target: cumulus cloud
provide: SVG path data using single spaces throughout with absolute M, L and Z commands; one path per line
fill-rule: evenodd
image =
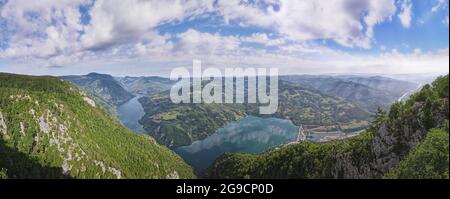
M 409 0 L 404 0 L 401 5 L 401 11 L 398 16 L 402 25 L 406 28 L 410 28 L 412 19 L 412 7 L 413 5 L 411 1 Z
M 95 0 L 56 1 L 50 0 L 36 1 L 17 0 L 8 2 L 2 8 L 1 12 L 2 20 L 7 21 L 8 43 L 8 48 L 1 51 L 2 57 L 34 57 L 48 59 L 62 55 L 71 56 L 75 54 L 80 56 L 88 51 L 109 51 L 122 45 L 133 50 L 138 54 L 147 54 L 152 46 L 163 40 L 163 46 L 167 46 L 166 36 L 158 35 L 155 30 L 159 25 L 180 22 L 188 18 L 199 16 L 209 12 L 216 12 L 227 22 L 238 20 L 241 26 L 251 25 L 272 28 L 281 35 L 280 39 L 270 39 L 267 35 L 262 33 L 244 37 L 240 37 L 242 42 L 263 43 L 268 46 L 283 45 L 287 40 L 300 41 L 319 39 L 332 39 L 344 46 L 369 48 L 373 39 L 373 27 L 389 19 L 395 12 L 395 6 L 392 0 L 371 1 L 367 0 L 336 0 L 332 3 L 323 1 L 265 0 L 252 1 L 230 0 L 209 1 L 195 0 L 170 0 L 166 1 L 152 0 L 132 0 L 128 1 L 114 0 Z M 214 44 L 220 44 L 217 36 L 209 33 L 203 35 L 193 31 L 187 31 L 182 37 L 179 48 L 194 47 L 193 39 L 197 36 L 204 36 L 208 47 L 218 49 Z M 239 46 L 237 38 L 223 38 L 226 50 Z M 81 21 L 80 5 L 88 7 L 89 20 L 86 24 Z M 197 45 L 197 50 L 202 49 Z
M 448 70 L 441 66 L 448 66 L 448 49 L 441 51 L 417 52 L 406 54 L 395 52 L 385 53 L 379 56 L 367 55 L 354 55 L 328 47 L 322 41 L 333 41 L 340 45 L 339 49 L 359 48 L 370 49 L 375 42 L 376 25 L 389 22 L 397 16 L 405 27 L 411 27 L 412 5 L 411 0 L 332 0 L 328 1 L 306 0 L 172 0 L 94 0 L 42 0 L 38 1 L 22 0 L 12 0 L 5 2 L 0 0 L 0 58 L 21 66 L 40 65 L 45 67 L 36 69 L 39 74 L 49 72 L 43 69 L 63 69 L 72 73 L 89 72 L 93 65 L 106 72 L 113 71 L 124 73 L 144 74 L 143 66 L 157 65 L 172 66 L 189 65 L 192 59 L 203 59 L 206 64 L 217 66 L 274 66 L 298 73 L 307 72 L 384 71 L 395 68 L 399 71 Z M 187 28 L 177 27 L 175 31 L 161 31 L 160 26 L 176 26 L 195 19 L 212 17 L 218 18 L 217 24 L 208 24 L 200 28 L 193 26 Z M 437 0 L 432 10 L 442 10 L 447 5 L 448 1 Z M 230 27 L 247 31 L 222 32 L 220 27 Z M 126 70 L 113 67 L 127 65 Z M 405 69 L 408 64 L 418 69 Z M 383 52 L 389 52 L 387 48 L 383 46 Z M 448 14 L 444 22 L 448 24 Z M 26 72 L 31 69 L 22 69 Z
M 253 43 L 260 44 L 268 46 L 279 46 L 284 44 L 288 41 L 287 40 L 286 38 L 271 38 L 265 33 L 253 33 L 252 35 L 248 36 L 241 36 L 240 38 L 241 42 Z
M 7 40 L 8 48 L 0 53 L 4 57 L 33 57 L 48 58 L 62 53 L 71 54 L 78 48 L 77 39 L 82 28 L 79 18 L 80 18 L 79 6 L 89 3 L 91 1 L 85 0 L 63 1 L 53 1 L 49 0 L 37 1 L 16 0 L 9 1 L 1 8 L 1 19 L 5 24 L 6 28 L 2 34 L 7 35 L 2 39 Z
M 442 9 L 446 9 L 444 8 L 448 7 L 448 0 L 436 0 L 435 3 L 431 9 L 432 12 L 436 12 Z
M 8 48 L 1 52 L 2 57 L 14 58 L 19 57 L 34 57 L 47 59 L 64 54 L 69 55 L 85 51 L 91 51 L 110 50 L 118 45 L 129 45 L 152 39 L 161 39 L 158 35 L 154 34 L 154 28 L 161 24 L 181 21 L 189 17 L 200 15 L 212 9 L 212 1 L 193 0 L 189 1 L 181 0 L 169 0 L 165 1 L 153 0 L 132 0 L 128 1 L 114 0 L 84 0 L 64 1 L 44 0 L 40 1 L 14 0 L 6 3 L 1 9 L 1 18 L 6 24 L 7 37 L 2 39 L 7 40 Z M 80 6 L 90 7 L 88 13 L 90 19 L 88 24 L 82 24 Z
M 178 35 L 179 41 L 176 47 L 177 52 L 182 52 L 186 54 L 197 55 L 208 55 L 213 54 L 222 55 L 226 55 L 230 54 L 239 49 L 240 43 L 239 38 L 232 36 L 222 36 L 218 34 L 203 33 L 193 29 L 190 29 L 185 32 Z
M 396 7 L 393 0 L 380 0 L 376 1 L 364 0 L 341 0 L 323 1 L 307 0 L 303 1 L 289 0 L 277 0 L 257 1 L 244 3 L 239 0 L 220 0 L 217 2 L 219 10 L 224 17 L 226 21 L 238 20 L 245 25 L 254 25 L 264 27 L 272 27 L 291 39 L 298 40 L 332 39 L 344 46 L 370 48 L 373 37 L 373 27 L 389 19 L 396 13 Z
M 90 24 L 85 27 L 85 33 L 81 39 L 82 44 L 88 49 L 99 50 L 110 47 L 117 44 L 139 41 L 144 34 L 150 31 L 159 25 L 182 20 L 188 17 L 206 12 L 212 8 L 212 2 L 196 0 L 191 1 L 171 0 L 162 1 L 158 0 L 149 0 L 145 1 L 139 0 L 131 0 L 127 1 L 119 0 L 97 0 L 90 11 L 91 19 Z

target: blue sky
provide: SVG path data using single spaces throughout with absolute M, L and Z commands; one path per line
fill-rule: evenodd
M 79 0 L 66 1 L 0 0 L 0 72 L 59 75 L 74 74 L 83 74 L 94 71 L 116 75 L 168 75 L 174 67 L 189 66 L 193 59 L 201 59 L 206 67 L 278 67 L 281 73 L 287 74 L 316 73 L 448 73 L 449 52 L 448 47 L 449 40 L 448 0 L 332 0 L 328 1 L 304 0 L 178 0 L 159 1 Z

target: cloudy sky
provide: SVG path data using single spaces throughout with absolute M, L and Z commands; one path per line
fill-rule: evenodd
M 83 74 L 94 71 L 116 75 L 168 75 L 173 67 L 190 66 L 193 59 L 201 59 L 205 67 L 278 67 L 282 74 L 323 73 L 447 73 L 449 65 L 449 0 L 240 0 L 44 0 L 0 0 L 0 72 L 61 75 L 66 74 Z

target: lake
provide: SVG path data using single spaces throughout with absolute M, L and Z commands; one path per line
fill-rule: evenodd
M 120 120 L 126 127 L 135 132 L 144 133 L 145 131 L 139 121 L 144 115 L 145 114 L 144 110 L 138 99 L 143 96 L 136 96 L 136 97 L 128 101 L 117 108 L 117 113 Z
M 290 120 L 286 120 L 275 118 L 264 118 L 249 116 L 237 122 L 229 122 L 222 128 L 217 130 L 216 133 L 201 141 L 197 141 L 188 146 L 182 146 L 173 150 L 178 154 L 189 164 L 196 170 L 200 171 L 206 168 L 218 157 L 223 154 L 228 152 L 233 153 L 243 153 L 258 154 L 277 146 L 295 141 L 297 137 L 299 127 L 294 125 Z

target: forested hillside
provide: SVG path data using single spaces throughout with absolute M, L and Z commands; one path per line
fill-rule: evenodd
M 116 108 L 120 105 L 134 97 L 132 94 L 125 90 L 119 82 L 110 75 L 94 73 L 91 73 L 87 75 L 75 76 L 63 76 L 62 78 L 69 81 L 83 90 L 87 92 L 87 95 L 91 96 L 96 102 L 100 103 L 102 107 L 108 110 L 112 115 L 116 115 Z
M 54 77 L 40 77 L 6 74 L 0 73 L 0 178 L 191 178 L 195 177 L 190 166 L 168 149 L 159 145 L 150 136 L 134 134 L 112 118 L 90 98 L 68 82 Z

